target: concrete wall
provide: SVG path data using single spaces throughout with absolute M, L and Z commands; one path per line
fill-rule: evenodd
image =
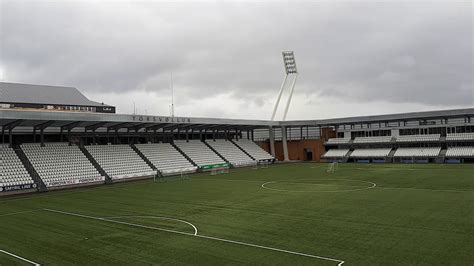
M 325 153 L 324 144 L 324 139 L 320 139 L 316 140 L 295 140 L 287 142 L 289 159 L 292 160 L 309 160 L 306 158 L 305 149 L 312 151 L 313 155 L 312 161 L 319 162 L 321 157 Z M 276 156 L 278 160 L 283 161 L 284 159 L 283 150 L 283 146 L 281 141 L 275 141 L 275 148 Z M 269 142 L 256 142 L 264 149 L 270 153 L 270 147 Z

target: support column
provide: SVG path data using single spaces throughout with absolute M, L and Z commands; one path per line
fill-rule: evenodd
M 42 128 L 40 131 L 41 147 L 42 147 L 46 146 L 44 144 L 44 131 Z
M 276 158 L 275 148 L 274 135 L 273 129 L 271 126 L 269 129 L 270 145 L 270 147 L 271 155 Z M 252 141 L 253 139 L 253 133 L 252 135 Z
M 9 129 L 9 147 L 12 148 L 13 146 L 12 130 L 13 129 Z
M 282 141 L 284 157 L 284 161 L 289 161 L 288 151 L 287 142 L 287 136 L 286 127 L 281 127 L 282 133 Z

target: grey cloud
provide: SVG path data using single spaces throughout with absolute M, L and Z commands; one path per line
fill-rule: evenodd
M 9 81 L 76 86 L 86 91 L 115 92 L 145 90 L 165 94 L 169 87 L 169 74 L 173 72 L 175 88 L 188 97 L 184 101 L 230 92 L 236 98 L 251 100 L 251 104 L 261 105 L 269 96 L 277 93 L 283 76 L 280 51 L 294 48 L 300 74 L 296 91 L 310 95 L 339 97 L 342 101 L 372 102 L 381 100 L 404 103 L 408 102 L 432 105 L 473 105 L 473 53 L 472 2 L 466 2 L 336 2 L 300 2 L 290 5 L 286 3 L 177 3 L 81 2 L 19 1 L 1 0 L 0 63 Z

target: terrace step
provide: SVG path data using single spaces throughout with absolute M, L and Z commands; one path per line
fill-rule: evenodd
M 230 165 L 228 166 L 232 166 L 232 164 L 223 156 L 209 144 L 205 141 L 203 141 L 206 146 L 210 149 L 224 161 Z
M 233 142 L 235 141 L 230 139 L 229 141 L 232 143 L 239 149 L 252 159 L 256 161 L 256 159 L 250 155 L 247 151 L 242 148 L 237 144 L 238 142 L 239 141 L 235 142 Z
M 31 163 L 28 159 L 26 155 L 21 148 L 17 146 L 18 147 L 14 147 L 14 150 L 17 155 L 27 171 L 32 178 L 35 183 L 36 183 L 38 190 L 38 192 L 44 192 L 48 191 L 48 190 L 45 184 L 39 175 L 36 171 Z
M 79 145 L 79 148 L 82 152 L 88 159 L 91 163 L 101 175 L 105 177 L 105 182 L 108 184 L 112 183 L 112 179 L 98 163 L 95 159 L 87 150 L 83 145 Z
M 130 144 L 131 147 L 141 158 L 143 160 L 147 163 L 148 166 L 154 170 L 158 171 L 157 172 L 158 177 L 163 177 L 163 176 L 160 170 L 158 170 L 148 158 L 133 144 Z
M 194 166 L 198 167 L 199 169 L 199 166 L 188 156 L 176 145 L 175 146 L 174 142 L 172 142 L 171 145 L 180 153 Z

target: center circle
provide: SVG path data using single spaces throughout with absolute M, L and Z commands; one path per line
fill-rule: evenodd
M 376 184 L 372 182 L 363 180 L 339 179 L 295 179 L 293 180 L 284 180 L 265 182 L 260 186 L 264 189 L 283 192 L 345 192 L 365 190 L 375 188 Z

